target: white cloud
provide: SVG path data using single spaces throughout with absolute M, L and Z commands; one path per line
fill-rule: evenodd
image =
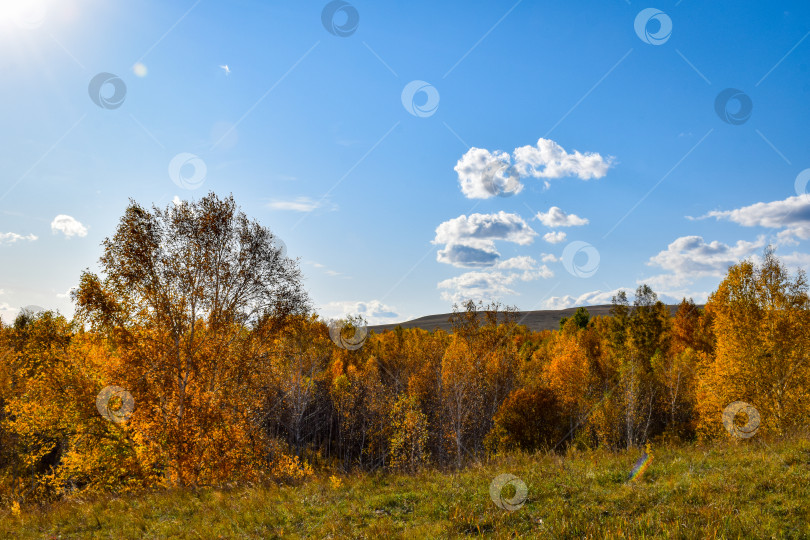
M 317 201 L 308 197 L 301 196 L 290 200 L 274 200 L 267 204 L 270 209 L 301 212 L 310 212 L 314 210 L 325 206 L 323 201 Z M 332 210 L 336 209 L 335 205 L 331 205 Z
M 810 239 L 810 197 L 803 195 L 801 196 L 791 196 L 784 200 L 768 202 L 760 202 L 737 209 L 725 211 L 712 211 L 707 214 L 696 219 L 714 218 L 718 220 L 727 220 L 748 227 L 758 226 L 777 229 L 783 229 L 778 235 L 779 239 L 789 244 L 793 238 Z
M 336 271 L 327 267 L 323 264 L 319 263 L 315 261 L 308 260 L 303 263 L 311 265 L 315 268 L 322 270 L 326 274 L 330 276 L 338 277 L 342 277 L 344 279 L 349 279 L 351 277 L 341 272 Z
M 494 268 L 501 270 L 521 270 L 524 272 L 520 276 L 521 281 L 530 281 L 541 278 L 548 279 L 554 276 L 553 271 L 544 264 L 539 266 L 536 260 L 528 256 L 516 256 L 497 263 Z
M 63 293 L 57 293 L 55 297 L 63 299 L 71 297 L 70 296 L 70 294 L 73 289 L 72 287 L 71 289 L 69 289 Z
M 5 302 L 0 302 L 0 319 L 6 324 L 11 324 L 14 320 L 19 312 L 19 309 L 13 307 Z
M 641 283 L 647 283 L 654 287 L 679 287 L 691 283 L 700 278 L 707 277 L 720 277 L 724 276 L 729 266 L 736 264 L 741 260 L 753 255 L 765 245 L 764 238 L 760 237 L 756 242 L 739 241 L 734 245 L 729 245 L 716 241 L 708 243 L 701 236 L 687 236 L 681 237 L 670 243 L 667 249 L 650 258 L 646 265 L 660 267 L 668 273 L 637 280 Z
M 554 276 L 554 272 L 549 268 L 545 264 L 533 270 L 525 270 L 520 276 L 521 281 L 530 281 L 541 278 L 544 279 L 548 279 Z
M 395 308 L 387 305 L 375 299 L 367 301 L 344 301 L 340 302 L 334 301 L 323 305 L 319 310 L 321 316 L 327 319 L 344 317 L 348 315 L 356 316 L 360 314 L 370 325 L 383 324 L 407 320 L 399 314 Z
M 540 138 L 535 146 L 527 146 L 516 148 L 513 154 L 515 161 L 515 167 L 522 176 L 532 176 L 538 178 L 558 178 L 572 176 L 585 180 L 604 177 L 613 161 L 612 157 L 604 158 L 599 154 L 591 152 L 583 153 L 576 151 L 569 153 L 553 140 Z
M 36 305 L 28 305 L 21 307 L 13 307 L 9 304 L 5 302 L 0 302 L 0 319 L 2 319 L 4 324 L 12 324 L 16 317 L 21 313 L 24 308 L 31 312 L 36 313 L 47 309 Z
M 545 213 L 539 212 L 536 217 L 544 225 L 551 228 L 558 227 L 566 227 L 587 225 L 589 220 L 575 215 L 566 213 L 558 207 L 553 206 Z
M 184 201 L 179 198 L 179 196 L 175 195 L 172 200 L 172 203 L 176 206 L 180 206 L 178 205 L 183 204 Z
M 495 247 L 495 240 L 511 242 L 520 245 L 530 244 L 538 234 L 519 215 L 502 212 L 495 214 L 473 214 L 469 216 L 461 216 L 441 223 L 436 229 L 436 235 L 432 243 L 446 245 L 437 254 L 437 261 L 460 267 L 485 267 L 495 265 L 500 256 Z
M 6 233 L 0 233 L 0 245 L 5 244 L 12 244 L 18 241 L 24 240 L 27 241 L 34 241 L 38 239 L 38 237 L 32 234 L 24 236 L 11 232 Z
M 794 251 L 793 253 L 784 255 L 778 255 L 779 259 L 790 268 L 798 267 L 806 271 L 810 270 L 810 254 L 797 252 Z
M 610 291 L 603 291 L 599 290 L 587 292 L 577 297 L 567 295 L 560 297 L 551 297 L 546 300 L 545 305 L 547 309 L 565 309 L 570 307 L 592 305 L 599 305 L 610 304 L 612 299 L 621 289 L 617 289 Z
M 556 232 L 552 231 L 543 235 L 543 239 L 547 242 L 552 244 L 556 244 L 562 242 L 566 239 L 567 233 L 560 231 Z
M 87 234 L 87 228 L 74 218 L 68 215 L 60 214 L 55 217 L 51 224 L 52 233 L 62 232 L 68 239 L 74 236 L 85 237 Z
M 477 301 L 482 300 L 486 301 L 507 295 L 518 294 L 508 286 L 516 280 L 516 274 L 505 274 L 501 272 L 468 272 L 461 275 L 441 281 L 436 286 L 440 289 L 449 289 L 450 291 L 442 291 L 441 298 L 449 302 L 460 303 L 469 299 Z
M 658 299 L 666 304 L 673 305 L 679 304 L 684 298 L 693 300 L 697 304 L 704 304 L 708 301 L 709 291 L 691 291 L 686 289 L 660 290 L 656 290 L 653 286 L 653 290 L 658 294 Z
M 628 288 L 604 291 L 600 290 L 590 291 L 582 294 L 577 297 L 567 295 L 560 297 L 550 297 L 545 303 L 546 309 L 564 309 L 574 307 L 584 306 L 605 305 L 611 304 L 612 298 L 623 289 L 627 295 L 628 301 L 632 305 L 634 298 L 635 289 Z M 670 305 L 679 304 L 683 298 L 692 298 L 696 303 L 701 304 L 706 302 L 708 298 L 708 292 L 689 292 L 685 290 L 663 291 L 658 290 L 650 284 L 660 301 Z
M 558 262 L 560 259 L 556 256 L 553 254 L 546 253 L 542 253 L 541 256 L 541 261 L 544 262 Z
M 569 295 L 564 295 L 566 296 L 560 297 L 553 296 L 548 298 L 545 302 L 545 308 L 553 310 L 565 309 L 576 305 L 576 298 Z
M 589 152 L 584 154 L 578 151 L 569 153 L 553 140 L 540 138 L 535 146 L 524 146 L 515 149 L 512 154 L 497 150 L 493 152 L 486 149 L 473 147 L 468 150 L 457 163 L 454 169 L 457 173 L 462 192 L 467 198 L 488 198 L 498 195 L 511 195 L 519 193 L 523 187 L 520 179 L 529 177 L 546 179 L 568 177 L 577 177 L 583 180 L 603 177 L 613 162 L 613 157 L 603 158 L 600 154 Z
M 519 294 L 509 287 L 514 283 L 533 281 L 539 279 L 549 279 L 555 275 L 546 265 L 538 266 L 536 261 L 532 258 L 527 256 L 520 256 L 504 260 L 494 266 L 495 270 L 485 271 L 472 271 L 439 282 L 437 286 L 440 289 L 447 289 L 441 292 L 441 298 L 450 302 L 460 303 L 469 299 L 488 301 L 508 295 L 514 295 Z
M 503 240 L 523 245 L 529 245 L 537 234 L 519 215 L 501 211 L 497 214 L 473 214 L 469 216 L 463 215 L 440 224 L 437 228 L 434 243 L 461 243 L 462 240 L 487 242 L 493 240 Z
M 437 261 L 447 264 L 451 264 L 458 267 L 488 267 L 493 265 L 499 259 L 500 255 L 494 247 L 494 245 L 485 245 L 481 247 L 477 247 L 460 244 L 448 244 L 437 252 Z
M 511 165 L 510 155 L 501 151 L 491 152 L 485 149 L 472 147 L 463 155 L 454 168 L 458 175 L 460 186 L 463 194 L 468 198 L 480 198 L 485 199 L 501 194 L 516 194 L 523 190 L 523 186 L 515 170 Z
M 698 275 L 681 274 L 674 273 L 670 274 L 658 274 L 635 280 L 637 284 L 646 284 L 650 286 L 654 289 L 659 289 L 662 287 L 682 287 L 690 284 L 696 280 L 708 276 L 704 275 L 696 276 Z
M 531 270 L 536 268 L 537 263 L 531 256 L 517 256 L 502 261 L 496 264 L 495 267 L 501 269 L 508 269 Z

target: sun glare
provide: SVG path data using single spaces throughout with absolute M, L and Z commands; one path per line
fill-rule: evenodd
M 14 24 L 23 29 L 33 29 L 39 27 L 44 21 L 46 17 L 48 9 L 46 0 L 0 0 L 0 25 Z

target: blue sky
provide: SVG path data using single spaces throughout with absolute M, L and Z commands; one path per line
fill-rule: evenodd
M 22 305 L 36 305 L 73 314 L 67 294 L 85 267 L 96 271 L 101 241 L 112 233 L 130 197 L 146 205 L 198 198 L 208 191 L 233 195 L 244 211 L 284 238 L 291 256 L 300 257 L 308 289 L 324 317 L 360 313 L 375 324 L 450 310 L 453 301 L 471 297 L 538 309 L 608 302 L 615 290 L 648 282 L 667 301 L 687 295 L 703 302 L 732 262 L 758 254 L 770 242 L 792 267 L 809 267 L 810 197 L 805 196 L 810 164 L 810 6 L 805 2 L 657 2 L 450 2 L 196 1 L 120 3 L 96 0 L 0 1 L 0 288 L 0 315 L 8 322 Z M 100 72 L 102 84 L 92 99 L 89 84 Z

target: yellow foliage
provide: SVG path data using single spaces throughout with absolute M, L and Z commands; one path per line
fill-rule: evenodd
M 228 484 L 269 480 L 297 485 L 325 467 L 416 470 L 427 464 L 450 465 L 481 457 L 489 450 L 579 447 L 597 444 L 613 448 L 636 445 L 655 437 L 717 436 L 723 432 L 722 411 L 732 401 L 749 401 L 761 415 L 763 432 L 780 433 L 810 420 L 810 304 L 803 275 L 791 280 L 769 254 L 761 267 L 746 261 L 731 268 L 704 312 L 691 302 L 683 301 L 675 318 L 647 287 L 638 305 L 615 303 L 612 317 L 596 317 L 583 328 L 571 318 L 560 331 L 530 332 L 509 322 L 498 326 L 496 311 L 481 313 L 473 306 L 455 318 L 454 334 L 403 328 L 369 336 L 363 347 L 352 351 L 332 344 L 325 326 L 313 314 L 258 329 L 238 320 L 183 320 L 188 330 L 177 334 L 165 320 L 158 324 L 145 315 L 119 321 L 121 309 L 106 305 L 91 281 L 85 284 L 87 299 L 101 305 L 93 331 L 86 331 L 58 316 L 40 316 L 11 328 L 0 325 L 0 502 L 46 500 L 81 492 L 123 492 L 159 486 Z M 125 423 L 112 422 L 95 408 L 100 390 L 111 385 L 123 387 L 134 398 L 134 409 Z M 328 480 L 333 490 L 342 487 L 344 480 L 335 473 Z M 113 297 L 121 291 L 100 291 Z
M 698 392 L 699 430 L 702 437 L 717 436 L 723 432 L 721 416 L 725 407 L 734 401 L 745 401 L 756 407 L 761 416 L 761 433 L 782 434 L 807 424 L 810 417 L 810 341 L 810 304 L 805 277 L 800 273 L 793 280 L 771 250 L 767 250 L 761 266 L 746 260 L 732 267 L 716 292 L 711 295 L 706 309 L 712 316 L 717 343 L 715 356 L 702 371 Z
M 270 441 L 268 444 L 270 451 L 271 458 L 269 470 L 269 477 L 276 482 L 295 485 L 313 476 L 314 472 L 310 464 L 297 456 L 291 454 L 284 444 L 279 441 Z
M 586 351 L 581 345 L 576 334 L 561 333 L 557 335 L 551 352 L 552 356 L 545 373 L 549 386 L 554 392 L 557 398 L 566 409 L 578 409 L 584 406 L 584 399 L 591 381 L 591 376 L 589 362 Z

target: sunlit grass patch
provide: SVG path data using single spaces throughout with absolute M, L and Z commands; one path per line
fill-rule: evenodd
M 117 497 L 112 496 L 70 500 L 40 508 L 23 506 L 17 515 L 11 507 L 0 510 L 0 537 L 39 538 L 287 538 L 438 538 L 461 537 L 637 538 L 648 537 L 677 538 L 798 538 L 810 536 L 808 501 L 810 497 L 810 466 L 807 461 L 809 445 L 806 439 L 768 444 L 719 444 L 711 446 L 654 447 L 654 461 L 638 481 L 628 482 L 628 474 L 641 453 L 640 448 L 621 452 L 580 451 L 561 456 L 550 454 L 509 454 L 461 471 L 427 470 L 413 474 L 368 473 L 343 475 L 338 486 L 326 473 L 297 486 L 259 486 L 229 489 L 170 490 Z M 516 511 L 501 510 L 490 498 L 489 486 L 494 477 L 507 472 L 521 479 L 529 489 L 525 503 Z

